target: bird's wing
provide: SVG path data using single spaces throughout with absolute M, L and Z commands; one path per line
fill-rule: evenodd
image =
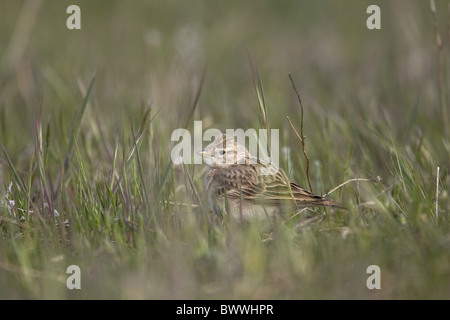
M 322 197 L 313 194 L 297 184 L 290 181 L 284 172 L 280 169 L 273 175 L 261 175 L 262 182 L 265 186 L 264 192 L 261 196 L 261 201 L 270 203 L 277 202 L 294 202 L 300 206 L 309 206 L 318 205 L 323 199 Z
M 276 168 L 276 172 L 271 172 L 274 174 L 261 174 L 261 167 L 250 165 L 236 165 L 222 170 L 216 173 L 216 178 L 223 189 L 219 191 L 219 196 L 225 193 L 228 199 L 239 201 L 250 201 L 267 205 L 279 205 L 283 202 L 289 202 L 298 206 L 341 206 L 332 201 L 317 195 L 313 194 L 297 184 L 290 181 L 284 172 L 280 169 Z

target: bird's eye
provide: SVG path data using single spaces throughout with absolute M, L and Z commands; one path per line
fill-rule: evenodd
M 221 155 L 224 155 L 226 153 L 225 150 L 223 150 L 219 151 L 220 156 Z

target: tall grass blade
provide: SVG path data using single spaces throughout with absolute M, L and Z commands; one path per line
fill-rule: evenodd
M 72 150 L 74 143 L 74 141 L 78 134 L 82 121 L 83 118 L 85 114 L 87 107 L 92 91 L 96 79 L 96 75 L 95 73 L 91 81 L 87 92 L 82 105 L 77 114 L 72 125 L 69 144 L 64 163 L 64 171 L 66 171 L 69 165 L 69 161 Z
M 26 191 L 25 184 L 22 179 L 17 172 L 14 165 L 13 164 L 2 142 L 0 142 L 0 146 L 5 156 L 9 166 L 12 171 L 17 184 L 23 193 L 24 192 Z

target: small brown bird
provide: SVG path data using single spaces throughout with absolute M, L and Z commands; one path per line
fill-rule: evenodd
M 205 190 L 212 210 L 220 217 L 229 212 L 235 217 L 246 220 L 256 216 L 271 216 L 275 214 L 294 213 L 300 209 L 306 207 L 321 206 L 342 207 L 342 205 L 321 196 L 313 194 L 294 182 L 291 182 L 284 172 L 273 164 L 262 161 L 251 155 L 247 149 L 236 141 L 234 137 L 221 134 L 200 153 L 208 167 L 205 179 Z

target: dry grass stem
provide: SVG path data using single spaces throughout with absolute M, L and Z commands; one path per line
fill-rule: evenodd
M 304 115 L 304 111 L 299 92 L 298 91 L 296 87 L 292 77 L 289 73 L 289 78 L 290 80 L 297 97 L 299 103 L 301 108 L 301 122 L 300 133 L 300 137 L 297 131 L 296 131 L 289 118 L 288 116 L 287 118 L 292 128 L 302 144 L 302 150 L 305 157 L 307 163 L 306 172 L 308 182 L 310 190 L 313 194 L 313 191 L 309 173 L 310 161 L 305 149 L 305 142 L 306 136 L 304 136 L 303 131 Z
M 373 182 L 378 181 L 374 179 L 358 178 L 354 178 L 346 181 L 334 188 L 324 195 L 323 196 L 325 197 L 332 193 L 338 189 L 351 182 L 356 181 Z

